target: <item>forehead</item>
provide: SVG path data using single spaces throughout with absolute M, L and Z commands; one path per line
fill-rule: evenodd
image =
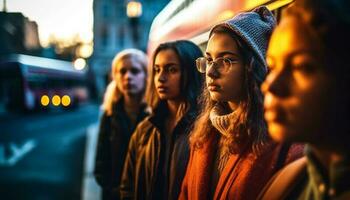
M 142 68 L 142 64 L 139 60 L 132 56 L 128 56 L 123 58 L 118 62 L 117 63 L 116 68 Z
M 267 56 L 282 55 L 282 54 L 287 55 L 296 52 L 315 52 L 320 50 L 319 42 L 317 41 L 317 37 L 305 23 L 299 19 L 295 17 L 291 16 L 285 16 L 280 23 L 276 28 L 271 37 L 267 54 L 269 55 Z
M 226 33 L 214 33 L 210 38 L 206 49 L 206 53 L 211 55 L 214 56 L 219 53 L 229 51 L 229 52 L 238 53 L 238 51 L 239 49 L 236 41 L 233 37 Z
M 162 65 L 170 63 L 177 64 L 179 63 L 179 59 L 177 54 L 176 53 L 173 49 L 166 49 L 158 52 L 155 58 L 155 65 Z

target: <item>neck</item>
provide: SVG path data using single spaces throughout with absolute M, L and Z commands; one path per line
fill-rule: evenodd
M 167 102 L 167 106 L 169 110 L 169 114 L 170 118 L 176 118 L 177 113 L 178 113 L 181 102 L 179 101 L 174 101 L 168 100 Z
M 233 111 L 234 111 L 238 108 L 239 104 L 239 102 L 228 101 L 229 108 Z
M 137 96 L 135 96 L 125 95 L 124 98 L 124 103 L 125 107 L 132 108 L 139 107 L 141 103 L 141 97 Z
M 328 170 L 329 170 L 332 163 L 337 162 L 343 159 L 344 159 L 344 155 L 341 153 L 320 147 L 312 145 L 310 145 L 312 150 L 312 151 L 317 158 L 323 166 L 324 167 Z
M 141 104 L 141 99 L 140 97 L 132 96 L 125 95 L 124 98 L 124 108 L 127 115 L 131 120 L 133 124 L 134 123 L 136 122 L 137 115 L 138 116 Z

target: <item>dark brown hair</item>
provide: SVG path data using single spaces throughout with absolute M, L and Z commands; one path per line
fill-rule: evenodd
M 219 29 L 214 31 L 214 34 L 229 34 L 237 43 L 245 65 L 244 72 L 244 94 L 243 99 L 239 106 L 241 107 L 242 112 L 238 114 L 237 118 L 231 120 L 229 129 L 231 134 L 231 137 L 221 139 L 220 141 L 224 148 L 231 153 L 238 153 L 243 150 L 242 146 L 250 145 L 254 152 L 258 154 L 260 147 L 264 144 L 267 139 L 266 123 L 263 117 L 263 96 L 260 90 L 260 85 L 253 74 L 253 69 L 256 69 L 261 63 L 254 59 L 254 54 L 245 45 L 241 43 L 235 34 L 228 30 L 224 29 Z M 206 141 L 207 141 L 211 134 L 217 134 L 217 130 L 212 125 L 209 118 L 210 110 L 218 103 L 210 99 L 208 89 L 204 86 L 199 100 L 201 108 L 200 114 L 198 116 L 191 135 L 190 140 L 191 145 L 195 148 L 201 148 Z

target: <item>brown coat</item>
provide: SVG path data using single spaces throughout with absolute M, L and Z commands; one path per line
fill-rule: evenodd
M 297 145 L 287 146 L 286 150 L 282 150 L 282 147 L 286 147 L 285 145 L 280 145 L 270 142 L 261 150 L 261 155 L 257 157 L 249 150 L 241 155 L 231 155 L 220 177 L 215 190 L 214 199 L 216 200 L 223 199 L 246 200 L 256 199 L 260 191 L 277 170 L 281 167 L 277 163 L 281 163 L 282 166 L 299 158 L 303 155 L 303 145 Z M 179 199 L 182 200 L 188 199 L 193 200 L 200 200 L 211 199 L 210 193 L 211 189 L 212 163 L 214 162 L 215 150 L 217 142 L 214 135 L 201 149 L 191 150 L 190 157 L 185 177 L 182 184 L 182 188 Z M 281 156 L 281 152 L 285 152 L 285 157 Z M 282 162 L 279 161 L 281 157 L 283 158 Z

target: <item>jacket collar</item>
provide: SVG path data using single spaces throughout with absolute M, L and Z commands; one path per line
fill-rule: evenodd
M 315 196 L 321 198 L 319 199 L 329 198 L 333 199 L 339 195 L 343 195 L 345 194 L 350 195 L 349 178 L 350 180 L 350 158 L 348 157 L 340 161 L 335 163 L 331 163 L 330 167 L 328 171 L 324 168 L 318 159 L 314 154 L 310 146 L 306 146 L 305 153 L 308 160 L 307 165 L 307 169 L 309 176 L 309 184 L 311 191 Z
M 162 130 L 164 125 L 164 121 L 166 118 L 169 112 L 165 101 L 161 101 L 157 107 L 155 108 L 153 113 L 150 117 L 149 120 L 158 130 Z M 181 128 L 185 128 L 189 123 L 193 122 L 196 116 L 196 110 L 195 106 L 191 106 L 189 110 L 185 114 L 179 121 L 175 127 L 174 130 L 175 130 L 180 127 Z M 188 131 L 186 131 L 181 131 L 178 133 L 184 133 Z

